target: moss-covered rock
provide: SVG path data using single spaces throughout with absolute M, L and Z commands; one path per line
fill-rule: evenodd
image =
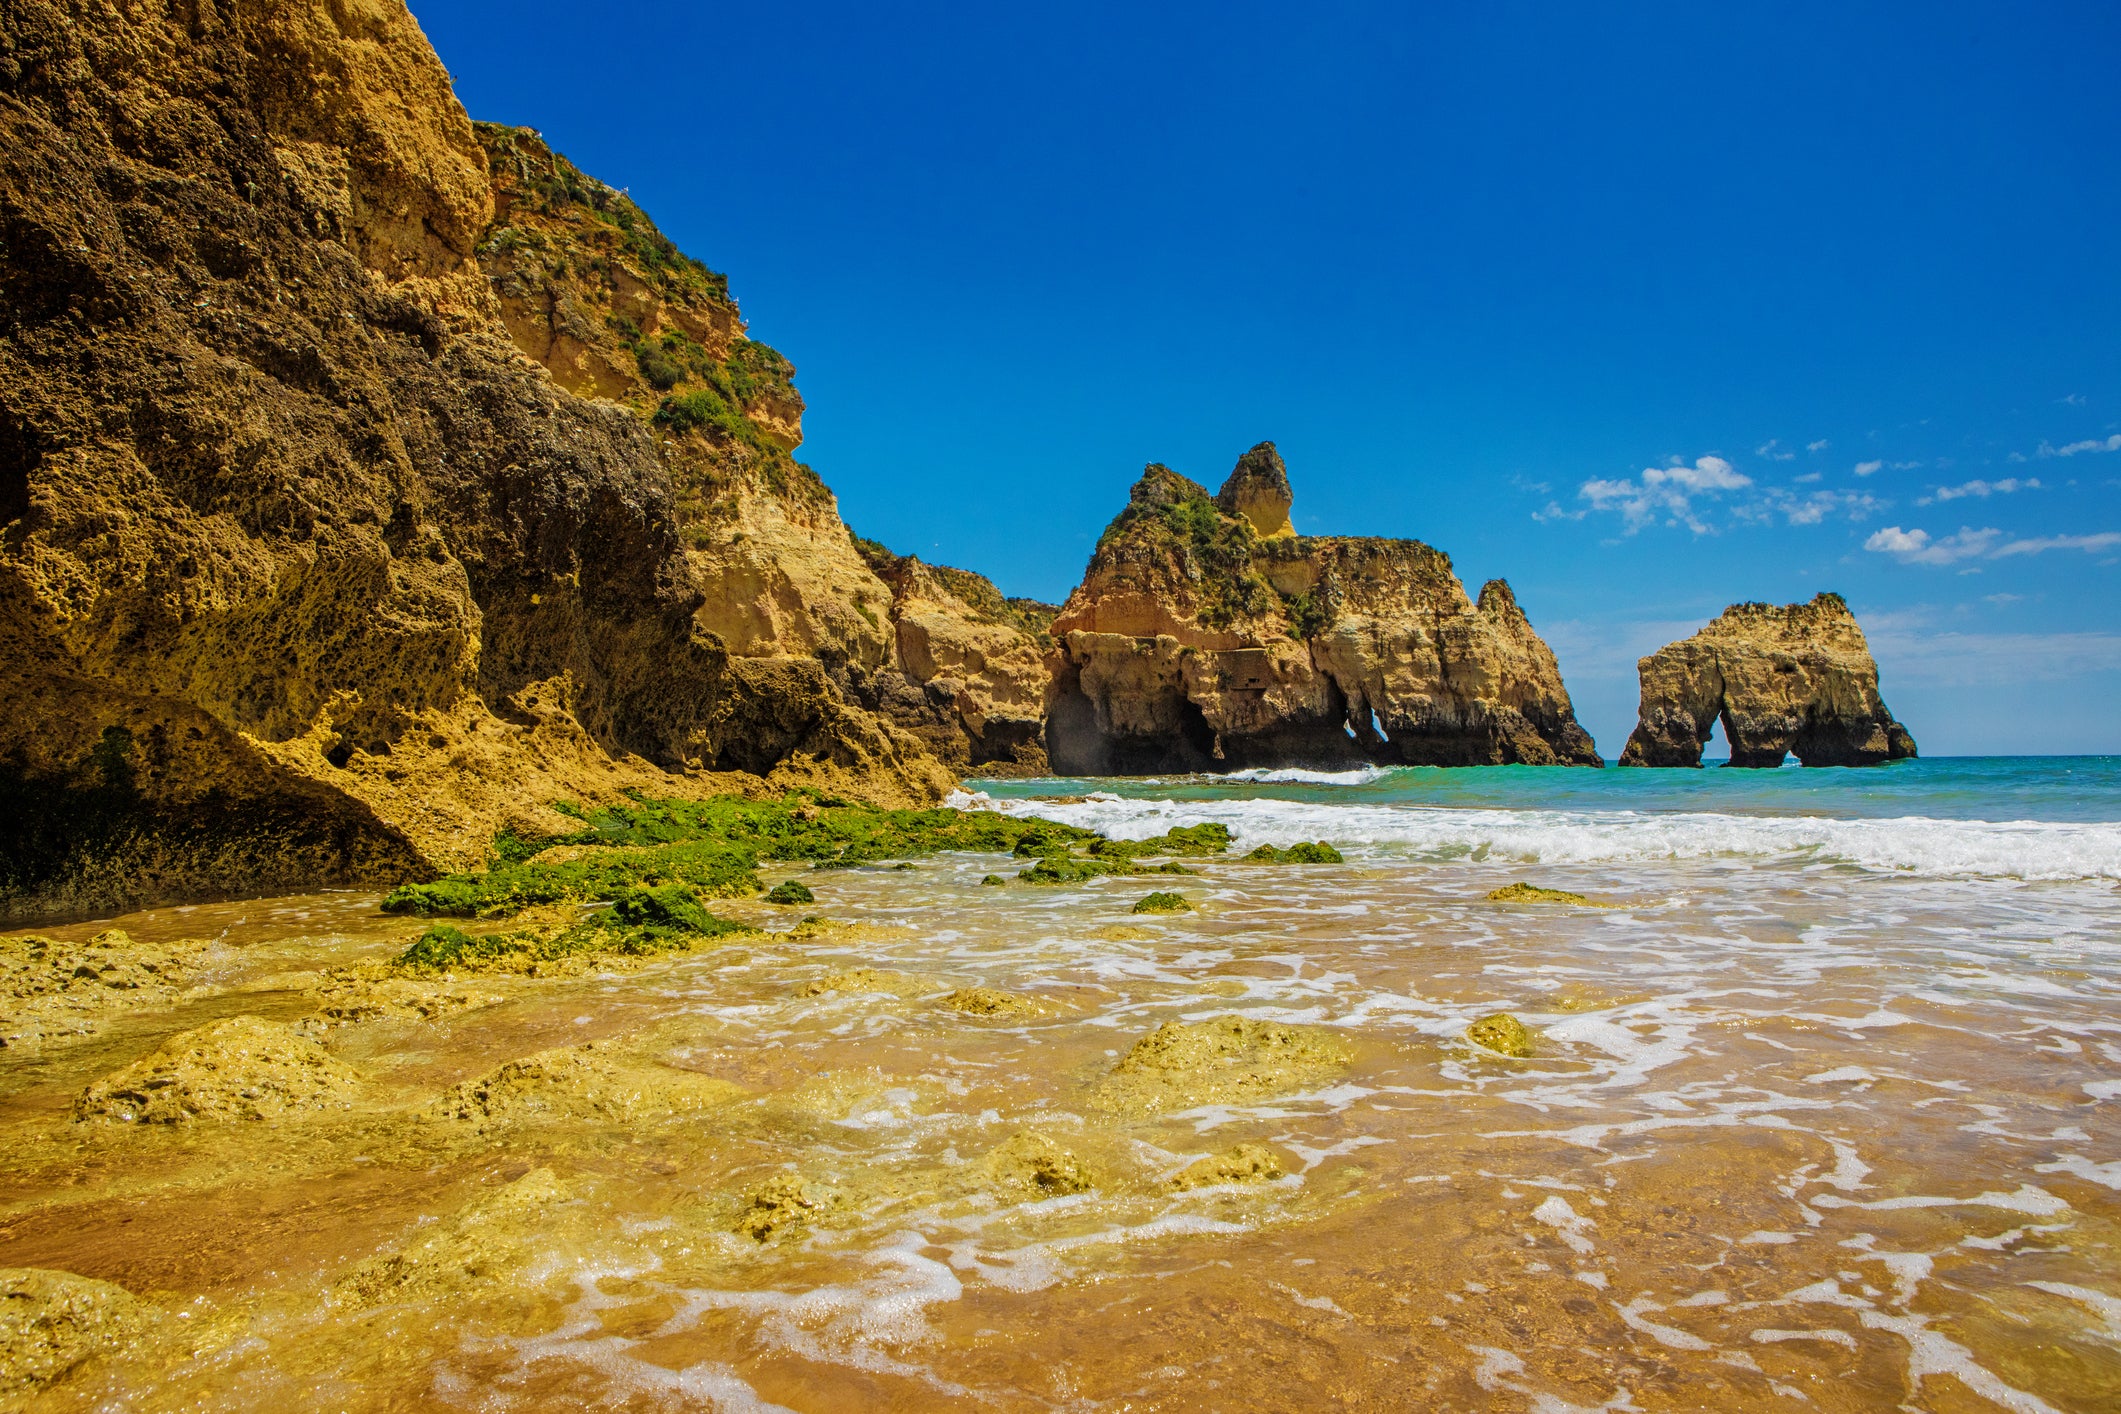
M 1505 903 L 1544 903 L 1598 906 L 1586 896 L 1568 891 L 1544 888 L 1520 881 L 1491 891 L 1486 897 L 1490 901 Z
M 1006 880 L 1001 876 L 989 873 L 983 876 L 980 882 L 981 886 L 997 887 L 1006 885 Z
M 1530 1057 L 1534 1052 L 1533 1035 L 1518 1019 L 1507 1013 L 1495 1013 L 1478 1019 L 1469 1026 L 1466 1034 L 1474 1043 L 1492 1052 L 1515 1058 Z
M 1328 842 L 1301 842 L 1285 848 L 1279 848 L 1270 844 L 1262 844 L 1243 856 L 1247 862 L 1278 864 L 1337 864 L 1345 862 L 1342 854 Z
M 1196 907 L 1182 895 L 1172 892 L 1158 891 L 1151 893 L 1135 903 L 1129 911 L 1136 914 L 1160 914 L 1194 912 Z
M 787 906 L 813 903 L 816 899 L 813 891 L 798 881 L 788 880 L 767 891 L 764 901 L 770 904 Z

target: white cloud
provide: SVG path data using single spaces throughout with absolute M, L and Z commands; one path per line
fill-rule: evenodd
M 1672 524 L 1682 524 L 1697 534 L 1711 533 L 1711 527 L 1699 516 L 1693 503 L 1696 497 L 1712 498 L 1753 485 L 1752 481 L 1720 456 L 1700 456 L 1691 467 L 1683 464 L 1662 468 L 1645 468 L 1637 478 L 1595 479 L 1583 483 L 1578 494 L 1594 510 L 1619 512 L 1631 533 L 1661 518 Z
M 1936 488 L 1932 496 L 1924 497 L 1917 501 L 1918 506 L 1936 502 L 1945 502 L 1970 497 L 1987 498 L 1993 495 L 2007 495 L 2022 490 L 2041 490 L 2041 482 L 2036 478 L 2007 478 L 1993 482 L 1977 479 L 1954 486 Z
M 1811 472 L 1792 478 L 1795 484 L 1811 484 L 1816 483 L 1823 479 L 1823 473 L 1817 472 Z
M 1874 533 L 1865 541 L 1865 550 L 1892 555 L 1904 563 L 1942 565 L 1970 559 L 1996 559 L 2042 553 L 2051 550 L 2075 550 L 2092 553 L 2121 548 L 2121 532 L 2033 537 L 2004 541 L 2000 529 L 1962 527 L 1958 533 L 1938 539 L 1923 530 L 1889 526 Z
M 1859 477 L 1867 477 L 1874 474 L 1882 468 L 1883 464 L 1882 460 L 1868 460 L 1857 463 L 1853 469 L 1854 474 Z
M 2086 453 L 2100 453 L 2121 451 L 2121 432 L 2102 439 L 2081 440 L 2056 448 L 2043 441 L 2035 455 L 2042 458 L 2055 457 L 2068 457 Z
M 2055 400 L 2058 404 L 2081 407 L 2087 402 L 2083 395 L 2074 393 Z
M 1585 518 L 1589 513 L 1588 509 L 1566 510 L 1555 501 L 1549 500 L 1543 508 L 1532 513 L 1532 517 L 1536 522 L 1571 521 L 1579 521 Z
M 1985 602 L 2001 607 L 2012 603 L 2021 602 L 2025 596 L 2012 593 L 2000 592 L 1983 596 Z
M 1873 533 L 1865 542 L 1865 550 L 1889 554 L 1903 562 L 1940 565 L 1985 555 L 2002 536 L 2002 531 L 1993 528 L 1975 529 L 1965 526 L 1956 534 L 1935 540 L 1923 529 L 1904 530 L 1898 526 L 1890 526 Z
M 1832 444 L 1826 439 L 1819 439 L 1807 443 L 1805 449 L 1808 453 L 1815 454 L 1828 448 Z
M 1990 558 L 2042 553 L 2052 549 L 2069 549 L 2090 552 L 2097 552 L 2121 547 L 2121 532 L 2105 532 L 2083 535 L 2064 535 L 2021 539 L 2010 542 L 1995 550 Z
M 1764 504 L 1769 510 L 1783 514 L 1790 525 L 1817 525 L 1831 515 L 1842 514 L 1853 520 L 1861 520 L 1878 513 L 1888 504 L 1867 493 L 1830 490 L 1817 490 L 1801 496 L 1779 488 L 1773 488 L 1765 495 Z
M 1796 453 L 1779 449 L 1779 439 L 1771 439 L 1756 449 L 1756 455 L 1772 460 L 1781 461 L 1793 460 Z
M 1876 629 L 1866 626 L 1866 636 L 1887 677 L 1886 688 L 1890 694 L 1902 684 L 1933 686 L 1990 686 L 2000 682 L 2065 680 L 2089 673 L 2121 671 L 2121 634 L 2101 632 L 2068 632 L 2045 634 L 1934 633 L 1888 626 Z

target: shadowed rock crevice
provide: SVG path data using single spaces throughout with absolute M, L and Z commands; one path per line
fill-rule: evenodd
M 1105 531 L 1084 580 L 1054 620 L 1046 744 L 1056 769 L 1073 772 L 1221 771 L 1265 766 L 1601 764 L 1589 736 L 1578 725 L 1552 653 L 1533 630 L 1504 582 L 1492 580 L 1472 602 L 1445 555 L 1417 541 L 1362 537 L 1304 537 L 1289 528 L 1289 477 L 1271 442 L 1247 451 L 1218 496 L 1159 464 L 1146 468 L 1126 507 Z
M 1730 765 L 1751 768 L 1778 768 L 1792 752 L 1805 766 L 1859 766 L 1915 757 L 1918 749 L 1910 733 L 1891 714 L 1878 692 L 1878 669 L 1855 618 L 1839 594 L 1821 593 L 1808 603 L 1776 607 L 1760 603 L 1735 604 L 1698 633 L 1640 660 L 1641 699 L 1638 723 L 1621 758 L 1622 765 L 1694 767 L 1719 721 L 1731 750 Z

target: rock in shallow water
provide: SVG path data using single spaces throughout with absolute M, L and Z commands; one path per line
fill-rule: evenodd
M 150 1055 L 90 1084 L 75 1101 L 74 1119 L 142 1123 L 185 1123 L 197 1120 L 260 1120 L 350 1108 L 363 1083 L 363 1075 L 290 1027 L 245 1014 L 177 1034 Z
M 61 1271 L 31 1268 L 0 1268 L 0 1400 L 7 1408 L 57 1380 L 93 1356 L 118 1346 L 138 1327 L 147 1309 L 120 1286 Z
M 1468 1029 L 1467 1036 L 1478 1045 L 1490 1051 L 1515 1058 L 1526 1058 L 1533 1054 L 1533 1034 L 1515 1017 L 1506 1013 L 1495 1013 L 1476 1020 Z
M 1353 1060 L 1352 1049 L 1338 1034 L 1316 1028 L 1298 1027 L 1237 1016 L 1226 1016 L 1195 1023 L 1169 1021 L 1141 1040 L 1118 1062 L 1093 1099 L 1098 1108 L 1121 1113 L 1153 1113 L 1217 1103 L 1244 1103 L 1305 1088 L 1338 1074 Z

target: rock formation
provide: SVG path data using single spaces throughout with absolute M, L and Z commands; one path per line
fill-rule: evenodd
M 1906 728 L 1893 718 L 1878 692 L 1878 669 L 1856 620 L 1839 594 L 1821 593 L 1808 603 L 1779 606 L 1751 602 L 1731 606 L 1699 632 L 1639 660 L 1641 695 L 1639 719 L 1620 761 L 1627 766 L 1700 766 L 1702 748 L 1720 719 L 1730 746 L 1733 767 L 1778 767 L 1792 751 L 1805 766 L 1857 766 L 1915 757 L 1917 746 Z
M 109 908 L 132 900 L 403 877 L 477 862 L 496 827 L 539 817 L 544 802 L 641 786 L 672 795 L 808 782 L 877 800 L 932 800 L 952 776 L 899 716 L 944 742 L 953 723 L 1007 719 L 999 688 L 928 683 L 966 666 L 941 656 L 929 681 L 905 669 L 893 593 L 858 554 L 824 485 L 794 458 L 802 409 L 786 359 L 748 338 L 723 278 L 679 253 L 628 198 L 581 174 L 525 130 L 472 125 L 400 0 L 178 7 L 150 13 L 0 0 L 0 701 L 0 917 Z M 943 641 L 951 604 L 922 600 L 927 639 Z M 1031 636 L 1007 648 L 980 639 L 983 663 L 1022 657 Z
M 1299 537 L 1289 526 L 1289 479 L 1271 442 L 1247 451 L 1218 497 L 1160 464 L 1146 468 L 1126 508 L 1104 532 L 1084 579 L 1054 620 L 1046 744 L 1055 770 L 1076 774 L 1212 770 L 1295 764 L 1601 764 L 1590 738 L 1576 722 L 1553 655 L 1531 627 L 1504 581 L 1490 581 L 1471 602 L 1444 554 L 1418 541 L 1360 537 Z

